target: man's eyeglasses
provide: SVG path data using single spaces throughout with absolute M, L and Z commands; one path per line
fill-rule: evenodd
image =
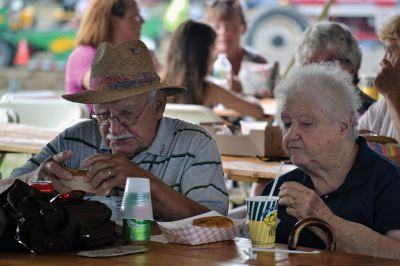
M 341 58 L 337 59 L 332 59 L 324 61 L 327 63 L 332 63 L 340 65 L 344 67 L 351 67 L 353 64 L 349 59 Z
M 325 59 L 319 60 L 315 59 L 309 60 L 308 64 L 316 63 L 320 63 L 333 64 L 339 65 L 343 67 L 349 68 L 353 66 L 353 64 L 349 59 L 343 58 L 333 58 L 329 59 Z
M 112 118 L 113 119 L 117 119 L 120 124 L 127 126 L 131 126 L 136 124 L 139 118 L 140 118 L 144 111 L 148 102 L 147 100 L 142 109 L 139 113 L 125 112 L 125 111 L 119 114 L 114 116 L 109 113 L 95 113 L 93 114 L 91 113 L 89 118 L 93 120 L 94 122 L 100 126 L 110 126 Z

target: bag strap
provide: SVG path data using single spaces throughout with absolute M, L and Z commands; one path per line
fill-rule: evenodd
M 13 211 L 12 207 L 8 204 L 7 197 L 8 199 L 8 193 L 12 190 L 16 183 L 23 182 L 17 179 L 16 179 L 12 185 L 0 194 L 0 240 L 5 235 L 5 231 L 9 222 L 10 222 L 10 210 L 11 212 Z M 13 218 L 16 216 L 14 215 L 13 214 L 14 217 L 11 218 Z
M 9 221 L 9 217 L 3 206 L 0 206 L 0 239 L 1 239 L 6 229 L 6 227 Z
M 20 217 L 22 218 L 18 219 L 16 228 L 15 233 L 14 239 L 20 244 L 24 247 L 32 254 L 36 254 L 36 252 L 34 250 L 30 249 L 28 245 L 23 241 L 22 232 L 23 231 L 22 229 L 25 225 L 26 220 L 25 219 L 24 217 Z

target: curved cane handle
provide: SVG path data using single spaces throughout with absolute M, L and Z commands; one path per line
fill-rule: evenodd
M 329 224 L 322 220 L 318 218 L 314 218 L 310 217 L 312 218 L 306 218 L 301 220 L 297 222 L 293 228 L 289 237 L 288 244 L 288 249 L 292 250 L 296 250 L 297 248 L 298 239 L 301 231 L 306 227 L 311 226 L 315 226 L 321 229 L 325 234 L 327 236 L 328 242 L 326 246 L 326 250 L 333 251 L 335 250 L 336 246 L 336 238 L 334 232 L 332 228 Z

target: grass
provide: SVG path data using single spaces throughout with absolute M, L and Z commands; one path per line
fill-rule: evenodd
M 0 166 L 0 174 L 1 172 L 0 178 L 8 178 L 13 169 L 23 165 L 30 157 L 30 155 L 28 154 L 20 154 L 11 153 L 7 154 L 2 163 Z

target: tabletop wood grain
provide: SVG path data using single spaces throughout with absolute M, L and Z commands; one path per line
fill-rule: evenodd
M 262 108 L 263 108 L 263 112 L 265 116 L 272 116 L 276 114 L 276 100 L 273 98 L 263 98 L 265 99 L 261 99 L 258 101 Z M 218 106 L 213 109 L 214 113 L 215 113 L 219 116 L 224 117 L 239 117 L 243 116 L 243 115 L 236 111 L 232 109 L 222 108 Z
M 0 123 L 0 152 L 8 152 L 25 153 L 36 154 L 52 139 L 60 132 L 55 130 L 32 126 L 22 124 L 6 123 Z
M 266 162 L 256 157 L 225 156 L 224 156 L 222 156 L 222 159 L 224 171 L 228 176 L 228 178 L 237 181 L 257 183 L 263 183 L 268 182 L 273 179 L 279 174 L 280 175 L 288 172 L 296 168 L 296 166 L 289 164 L 283 164 L 281 168 L 281 162 L 270 161 Z
M 33 255 L 25 253 L 0 252 L 0 265 L 5 266 L 48 266 L 52 265 L 63 266 L 77 265 L 75 266 L 94 266 L 151 265 L 205 265 L 209 266 L 214 265 L 277 265 L 281 266 L 298 265 L 328 265 L 333 266 L 354 265 L 375 265 L 379 266 L 392 265 L 399 265 L 399 261 L 390 260 L 357 255 L 346 254 L 338 252 L 331 252 L 323 251 L 318 254 L 298 254 L 276 253 L 259 253 L 256 259 L 249 259 L 248 250 L 250 243 L 249 239 L 239 238 L 235 238 L 235 240 L 225 241 L 215 243 L 193 246 L 174 244 L 168 244 L 156 242 L 142 242 L 133 245 L 139 245 L 149 248 L 148 252 L 108 258 L 88 258 L 78 256 L 73 252 L 50 254 Z

